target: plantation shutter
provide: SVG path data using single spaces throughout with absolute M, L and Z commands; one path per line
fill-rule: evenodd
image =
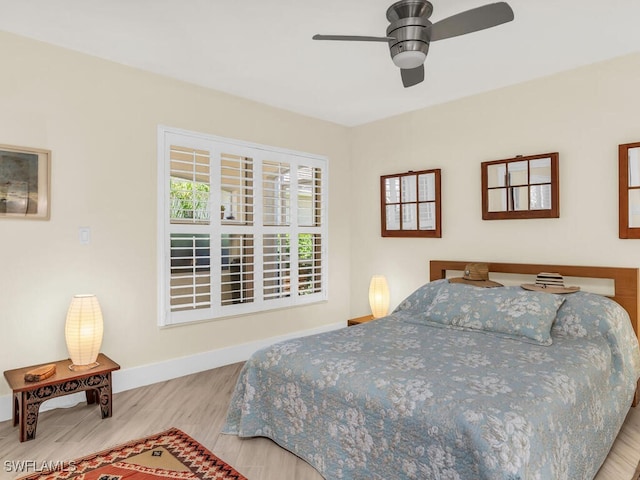
M 178 324 L 291 306 L 325 300 L 327 295 L 326 248 L 326 159 L 204 135 L 161 128 L 159 132 L 159 150 L 162 163 L 159 172 L 161 206 L 159 210 L 161 273 L 160 277 L 161 325 Z
M 290 296 L 291 271 L 290 262 L 290 234 L 286 233 L 263 234 L 263 284 L 264 300 L 271 300 Z
M 170 179 L 171 185 L 170 189 L 171 207 L 170 215 L 172 223 L 197 223 L 209 221 L 209 195 L 211 182 L 210 169 L 210 155 L 208 151 L 171 145 L 170 150 Z
M 254 226 L 255 203 L 254 184 L 254 159 L 248 156 L 230 153 L 224 149 L 220 156 L 220 188 L 221 210 L 221 254 L 222 264 L 220 274 L 221 289 L 219 306 L 224 307 L 241 304 L 253 303 L 255 298 L 255 283 Z
M 323 180 L 321 168 L 302 165 L 298 169 L 297 181 L 298 189 L 298 223 L 301 229 L 298 239 L 298 295 L 305 295 L 316 294 L 322 291 L 323 266 L 324 262 L 323 249 L 323 216 L 322 204 Z
M 170 204 L 170 223 L 177 226 L 170 232 L 170 307 L 172 312 L 188 311 L 195 309 L 207 309 L 211 307 L 210 237 L 207 227 L 210 223 L 210 191 L 211 183 L 209 150 L 170 145 L 170 186 L 169 190 Z

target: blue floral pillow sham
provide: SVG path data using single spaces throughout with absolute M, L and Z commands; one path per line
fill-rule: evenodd
M 588 292 L 577 292 L 566 296 L 566 300 L 558 311 L 556 320 L 552 328 L 552 335 L 574 337 L 590 337 L 605 334 L 612 328 L 616 328 L 621 323 L 630 323 L 627 312 L 614 301 L 604 296 Z
M 405 313 L 424 314 L 425 310 L 431 303 L 441 287 L 444 285 L 448 285 L 448 281 L 444 279 L 440 279 L 425 284 L 418 288 L 401 302 L 394 311 L 394 313 L 405 312 Z
M 482 331 L 541 345 L 552 345 L 551 329 L 558 310 L 564 300 L 564 296 L 524 290 L 519 287 L 480 288 L 467 285 L 444 283 L 437 292 L 426 312 L 425 320 L 454 328 Z

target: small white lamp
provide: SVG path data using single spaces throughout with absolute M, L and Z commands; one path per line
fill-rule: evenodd
M 374 275 L 371 280 L 369 290 L 369 300 L 372 313 L 374 318 L 380 318 L 387 315 L 389 308 L 389 291 L 387 282 L 384 276 L 380 275 Z
M 65 328 L 65 337 L 68 351 L 72 364 L 68 367 L 72 370 L 88 370 L 99 365 L 96 361 L 102 341 L 103 333 L 103 320 L 100 305 L 95 295 L 75 295 L 72 300 L 67 313 Z

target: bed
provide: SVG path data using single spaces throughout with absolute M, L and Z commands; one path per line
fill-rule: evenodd
M 614 287 L 612 299 L 584 291 L 561 296 L 527 291 L 516 285 L 485 289 L 447 282 L 447 272 L 463 270 L 468 261 L 431 261 L 429 282 L 412 293 L 389 316 L 366 324 L 279 343 L 256 352 L 244 366 L 234 392 L 223 432 L 243 437 L 266 436 L 312 465 L 325 479 L 509 479 L 592 479 L 604 460 L 634 399 L 640 371 L 638 343 L 638 269 L 528 264 L 489 263 L 490 272 L 534 275 L 549 270 L 567 277 L 612 279 Z

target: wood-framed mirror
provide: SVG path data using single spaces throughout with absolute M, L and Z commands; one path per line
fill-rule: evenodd
M 441 169 L 430 169 L 432 170 L 412 171 L 404 173 L 380 176 L 381 206 L 381 236 L 386 237 L 424 237 L 441 238 L 441 197 L 440 193 L 441 181 Z
M 481 163 L 482 187 L 482 217 L 485 220 L 506 219 L 559 218 L 559 175 L 558 162 L 559 154 L 556 152 L 537 155 L 525 156 L 517 156 L 512 158 Z
M 640 142 L 619 145 L 619 238 L 624 239 L 636 239 L 640 238 Z

